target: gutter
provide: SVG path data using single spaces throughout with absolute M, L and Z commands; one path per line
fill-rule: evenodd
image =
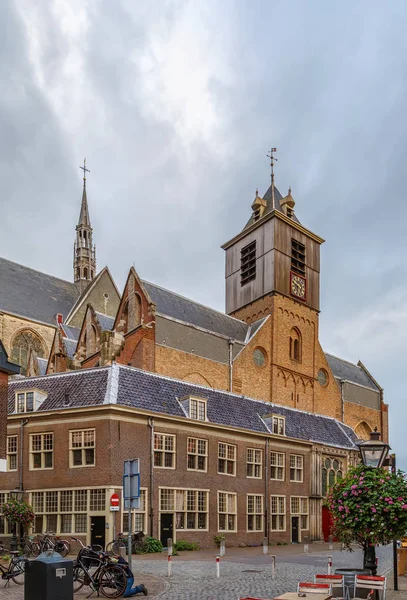
M 233 346 L 235 342 L 231 337 L 228 341 L 229 351 L 229 391 L 232 392 L 233 390 Z
M 21 419 L 20 424 L 20 441 L 19 439 L 20 446 L 19 451 L 20 449 L 19 456 L 19 490 L 24 491 L 23 468 L 24 443 L 24 426 L 28 423 L 28 419 Z
M 154 417 L 148 417 L 148 426 L 150 429 L 150 444 L 149 479 L 150 486 L 149 495 L 149 533 L 151 537 L 154 537 L 154 505 L 153 501 L 154 479 Z M 159 536 L 159 531 L 157 535 Z

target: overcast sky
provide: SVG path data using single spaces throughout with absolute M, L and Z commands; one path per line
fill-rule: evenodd
M 385 399 L 390 405 L 391 441 L 401 466 L 407 470 L 405 373 L 407 320 L 407 291 L 405 174 L 406 170 L 407 2 L 402 1 L 250 0 L 17 0 L 0 1 L 0 170 L 1 191 L 0 256 L 67 279 L 72 279 L 72 246 L 80 206 L 82 181 L 79 166 L 87 156 L 89 204 L 99 269 L 107 264 L 121 289 L 131 264 L 142 277 L 223 311 L 224 305 L 224 257 L 220 245 L 235 235 L 247 221 L 256 186 L 262 195 L 269 184 L 268 147 L 277 146 L 276 184 L 284 196 L 290 184 L 300 222 L 327 240 L 322 249 L 321 304 L 321 340 L 325 350 L 355 362 L 360 358 L 385 389 Z

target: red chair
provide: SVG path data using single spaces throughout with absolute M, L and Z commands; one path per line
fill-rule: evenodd
M 386 584 L 387 580 L 386 577 L 379 576 L 355 575 L 354 594 L 354 598 L 358 598 L 357 593 L 357 589 L 367 589 L 380 592 L 380 600 L 385 600 L 386 596 Z
M 302 592 L 316 593 L 320 593 L 324 592 L 328 594 L 332 595 L 332 585 L 328 583 L 320 583 L 300 582 L 297 586 L 297 593 Z

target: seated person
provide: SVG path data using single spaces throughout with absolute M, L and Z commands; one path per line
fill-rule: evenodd
M 143 584 L 133 587 L 134 581 L 134 576 L 130 568 L 128 562 L 124 558 L 120 556 L 118 560 L 118 564 L 120 564 L 124 570 L 127 576 L 127 586 L 123 596 L 125 598 L 131 597 L 141 593 L 147 597 L 148 592 L 146 588 Z

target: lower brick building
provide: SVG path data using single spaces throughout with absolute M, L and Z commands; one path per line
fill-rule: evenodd
M 336 419 L 187 382 L 113 363 L 109 366 L 14 380 L 8 386 L 7 473 L 0 473 L 0 507 L 13 489 L 21 489 L 37 515 L 32 532 L 54 531 L 64 536 L 77 535 L 88 543 L 106 544 L 120 531 L 127 529 L 127 513 L 123 513 L 122 480 L 124 459 L 140 458 L 141 486 L 140 509 L 132 511 L 132 530 L 142 530 L 166 543 L 167 537 L 198 542 L 202 548 L 213 546 L 215 536 L 225 533 L 228 545 L 260 544 L 265 535 L 271 542 L 300 542 L 306 535 L 316 541 L 323 538 L 322 501 L 328 487 L 358 460 L 357 439 L 352 429 Z M 110 498 L 115 492 L 120 498 L 120 511 L 110 511 Z M 0 535 L 4 538 L 10 535 L 6 521 L 0 517 Z

